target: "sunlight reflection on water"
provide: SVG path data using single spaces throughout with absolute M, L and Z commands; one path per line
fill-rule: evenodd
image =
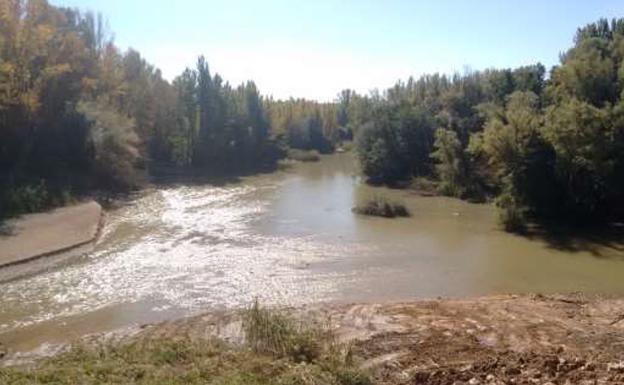
M 600 247 L 607 257 L 598 258 L 590 252 L 559 250 L 542 241 L 506 234 L 498 229 L 494 208 L 441 197 L 418 197 L 409 192 L 365 186 L 356 178 L 351 154 L 329 156 L 314 164 L 299 164 L 287 171 L 245 178 L 241 181 L 220 186 L 200 185 L 160 187 L 147 193 L 129 205 L 108 213 L 105 226 L 95 250 L 87 256 L 45 273 L 1 285 L 0 338 L 30 347 L 56 337 L 60 340 L 74 333 L 85 333 L 192 314 L 216 308 L 245 306 L 256 297 L 269 304 L 300 305 L 313 303 L 400 300 L 438 296 L 465 296 L 515 292 L 565 292 L 580 290 L 591 293 L 624 294 L 624 254 L 616 249 Z M 407 219 L 390 220 L 358 217 L 351 212 L 354 202 L 380 192 L 405 202 L 414 215 Z
M 152 302 L 164 309 L 172 306 L 190 311 L 210 307 L 228 307 L 245 305 L 257 296 L 268 303 L 296 304 L 317 299 L 327 299 L 334 287 L 335 279 L 345 279 L 350 274 L 335 274 L 322 280 L 312 278 L 305 268 L 321 253 L 327 253 L 327 245 L 320 245 L 311 237 L 291 237 L 269 236 L 257 233 L 249 224 L 267 210 L 267 200 L 258 196 L 258 189 L 274 190 L 275 186 L 234 185 L 230 187 L 178 187 L 156 191 L 140 199 L 135 204 L 110 214 L 98 246 L 87 261 L 3 286 L 3 308 L 24 315 L 0 326 L 0 332 L 17 327 L 29 325 L 58 317 L 67 317 L 114 304 L 143 301 Z

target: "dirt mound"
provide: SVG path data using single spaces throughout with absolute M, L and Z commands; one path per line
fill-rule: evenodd
M 554 297 L 533 296 L 529 297 L 505 296 L 463 300 L 441 300 L 382 306 L 356 306 L 346 311 L 333 310 L 342 335 L 357 336 L 356 353 L 365 360 L 363 365 L 370 367 L 379 384 L 624 384 L 624 316 L 624 304 L 623 300 L 587 299 L 578 296 Z

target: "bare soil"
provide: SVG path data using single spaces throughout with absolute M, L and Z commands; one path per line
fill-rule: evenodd
M 372 372 L 377 384 L 624 384 L 624 299 L 587 298 L 581 295 L 553 296 L 513 296 L 509 295 L 468 299 L 444 299 L 382 305 L 378 304 L 340 305 L 295 311 L 303 314 L 314 313 L 327 317 L 342 341 L 353 341 L 355 353 L 363 366 Z M 143 336 L 174 336 L 178 334 L 191 335 L 199 338 L 216 334 L 232 342 L 240 341 L 239 322 L 232 314 L 209 314 L 153 326 L 144 326 Z
M 25 215 L 19 218 L 8 221 L 4 226 L 8 229 L 0 238 L 0 266 L 8 265 L 35 258 L 39 256 L 61 251 L 93 240 L 97 234 L 102 212 L 100 205 L 93 200 L 85 203 L 59 208 L 48 212 Z
M 356 362 L 370 372 L 375 384 L 472 384 L 540 384 L 544 385 L 585 384 L 624 384 L 624 299 L 588 297 L 579 294 L 560 296 L 526 295 L 511 295 L 464 299 L 443 299 L 391 304 L 328 305 L 291 311 L 305 319 L 316 317 L 326 318 L 338 339 L 344 342 L 351 341 Z M 232 343 L 242 343 L 240 315 L 234 311 L 202 315 L 154 325 L 146 325 L 110 336 L 121 341 L 136 338 L 155 339 L 183 337 L 195 339 L 208 339 L 217 336 Z
M 48 257 L 70 254 L 79 248 L 81 253 L 85 251 L 85 246 L 96 239 L 101 224 L 102 214 L 102 207 L 96 201 L 89 201 L 79 204 L 58 208 L 47 212 L 30 214 L 10 220 L 3 224 L 0 233 L 0 281 L 13 278 L 32 268 L 22 266 L 37 260 L 36 265 L 42 265 L 39 260 Z
M 624 384 L 624 299 L 589 299 L 582 296 L 537 296 L 503 296 L 471 299 L 426 301 L 391 305 L 365 305 L 353 306 L 345 312 L 336 312 L 340 333 L 346 338 L 356 338 L 356 353 L 365 360 L 363 365 L 370 367 L 378 384 Z

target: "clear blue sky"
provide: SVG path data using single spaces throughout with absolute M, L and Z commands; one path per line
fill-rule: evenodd
M 52 0 L 53 4 L 62 5 L 100 12 L 107 18 L 117 44 L 123 49 L 132 47 L 138 50 L 152 63 L 162 70 L 165 77 L 171 79 L 188 66 L 193 66 L 199 53 L 205 55 L 213 71 L 220 73 L 227 80 L 236 84 L 247 79 L 254 79 L 263 93 L 284 99 L 290 96 L 330 100 L 343 88 L 353 88 L 361 92 L 390 87 L 396 80 L 431 72 L 449 73 L 467 68 L 512 67 L 539 62 L 549 67 L 558 62 L 559 53 L 570 47 L 577 27 L 604 17 L 624 17 L 624 1 L 608 0 L 541 0 L 510 1 L 498 0 L 456 1 L 343 0 L 273 1 L 230 0 L 224 1 L 190 0 Z

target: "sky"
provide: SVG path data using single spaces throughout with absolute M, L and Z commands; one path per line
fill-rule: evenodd
M 332 101 L 342 89 L 350 88 L 362 93 L 390 87 L 398 80 L 429 73 L 449 73 L 490 68 L 508 68 L 540 62 L 548 68 L 558 63 L 560 53 L 569 48 L 577 28 L 600 18 L 624 17 L 624 1 L 618 0 L 490 0 L 468 1 L 437 0 L 433 1 L 379 0 L 279 0 L 275 1 L 227 0 L 51 0 L 52 4 L 100 12 L 107 20 L 116 44 L 123 50 L 132 47 L 163 72 L 164 77 L 171 80 L 186 68 L 194 66 L 199 55 L 205 56 L 213 73 L 217 72 L 226 80 L 235 85 L 247 80 L 254 80 L 263 94 L 278 98 L 301 97 L 323 101 Z

